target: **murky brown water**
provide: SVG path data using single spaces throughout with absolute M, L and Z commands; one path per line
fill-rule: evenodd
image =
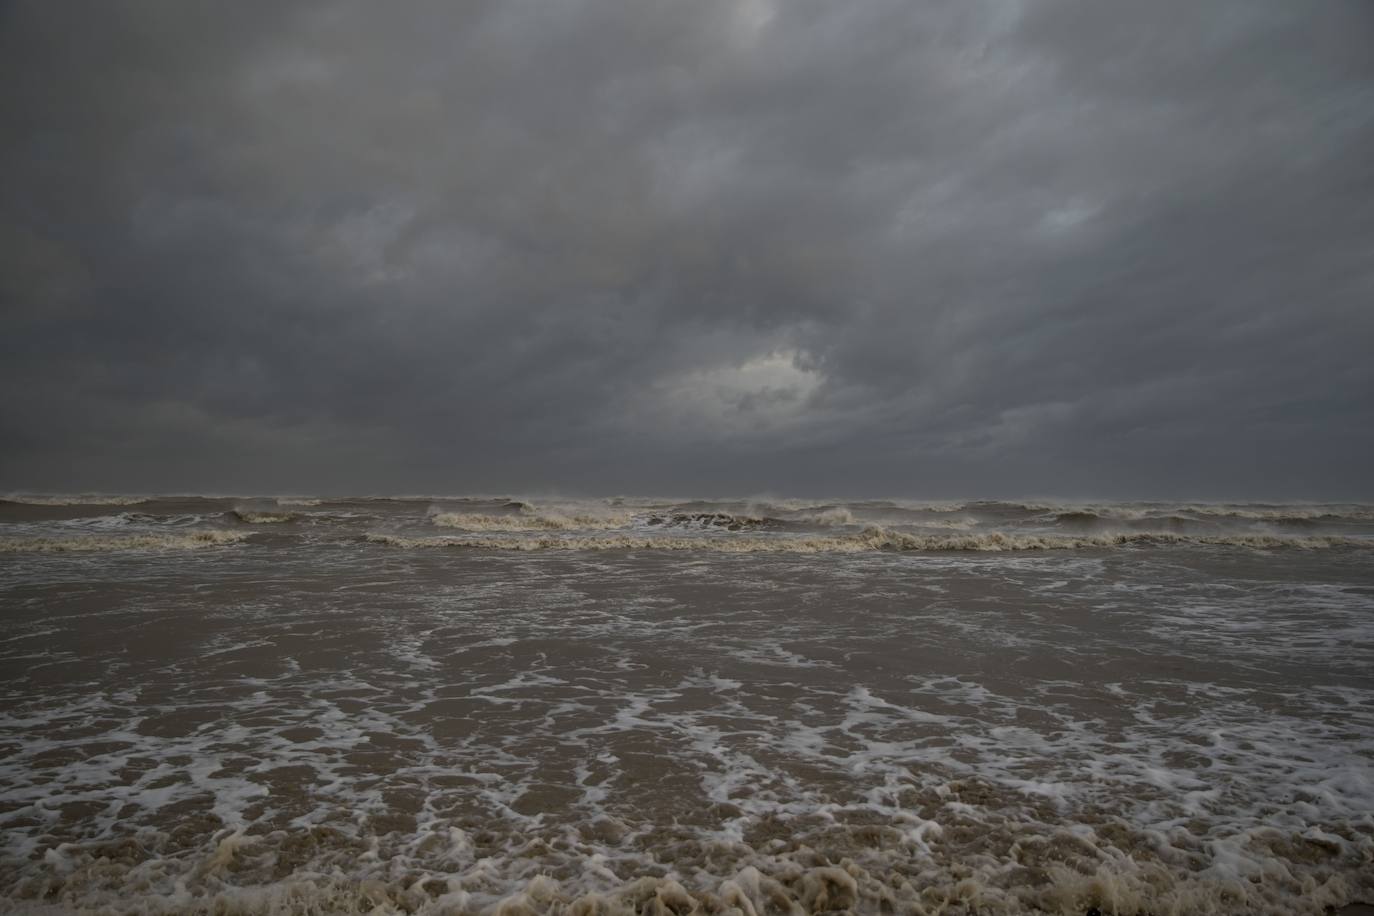
M 1135 518 L 1098 508 L 1096 523 L 1048 509 L 849 506 L 821 521 L 689 507 L 612 506 L 540 515 L 526 507 L 329 504 L 281 509 L 282 519 L 255 525 L 208 499 L 124 507 L 0 505 L 0 621 L 0 910 L 19 912 L 725 912 L 1080 913 L 1312 913 L 1374 896 L 1374 555 L 1360 543 L 1368 519 L 1307 510 L 1219 521 L 1175 507 Z M 893 537 L 939 537 L 942 530 L 985 539 L 1064 539 L 1054 550 L 891 549 Z M 889 513 L 886 549 L 853 546 L 871 525 L 863 513 Z

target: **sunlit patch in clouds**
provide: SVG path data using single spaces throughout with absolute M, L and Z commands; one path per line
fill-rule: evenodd
M 1092 205 L 1081 203 L 1070 203 L 1063 206 L 1046 211 L 1040 220 L 1038 228 L 1042 231 L 1054 234 L 1070 232 L 1078 228 L 1093 218 L 1098 213 L 1098 208 Z
M 343 264 L 355 271 L 363 283 L 382 283 L 403 279 L 405 272 L 388 258 L 388 251 L 415 216 L 414 207 L 395 203 L 385 203 L 360 212 L 350 214 L 331 227 L 330 240 L 338 249 L 336 253 Z
M 778 349 L 753 356 L 745 360 L 689 370 L 662 380 L 647 393 L 647 402 L 641 407 L 677 425 L 687 425 L 705 434 L 715 433 L 742 436 L 772 433 L 798 424 L 807 417 L 812 397 L 824 381 L 821 372 L 808 364 L 802 353 L 792 349 Z
M 737 0 L 734 10 L 732 37 L 742 45 L 749 46 L 759 40 L 761 34 L 775 17 L 777 12 L 771 0 Z

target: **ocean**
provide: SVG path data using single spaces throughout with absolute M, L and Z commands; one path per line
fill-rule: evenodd
M 1315 914 L 1374 898 L 1374 505 L 474 498 L 280 498 L 8 495 L 0 504 L 0 908 L 8 913 L 237 913 L 743 914 Z

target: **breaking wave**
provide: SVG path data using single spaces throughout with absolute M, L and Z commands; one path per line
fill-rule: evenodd
M 1255 535 L 1214 536 L 1138 533 L 1075 537 L 1055 535 L 1016 535 L 999 533 L 960 535 L 922 535 L 872 527 L 858 534 L 814 537 L 660 537 L 637 535 L 494 537 L 415 537 L 378 533 L 365 535 L 369 542 L 404 548 L 431 547 L 468 548 L 520 551 L 553 550 L 631 550 L 698 551 L 733 553 L 852 553 L 868 551 L 992 552 L 1110 548 L 1133 546 L 1169 546 L 1198 545 L 1268 549 L 1289 548 L 1312 549 L 1343 547 L 1374 549 L 1374 539 L 1331 536 L 1285 537 Z
M 242 523 L 251 524 L 280 524 L 293 522 L 299 520 L 299 514 L 288 512 L 280 512 L 240 509 L 232 509 L 229 514 Z
M 246 534 L 217 530 L 205 530 L 174 534 L 140 534 L 96 536 L 50 537 L 45 536 L 0 538 L 0 553 L 114 552 L 119 551 L 199 548 L 235 543 L 244 539 Z
M 528 531 L 610 530 L 626 527 L 634 517 L 627 515 L 613 515 L 603 516 L 581 515 L 566 516 L 554 514 L 500 515 L 469 513 L 438 512 L 430 515 L 430 522 L 436 526 L 473 531 L 517 532 Z
M 839 506 L 833 506 L 809 510 L 801 510 L 792 515 L 793 520 L 811 525 L 842 527 L 859 525 L 851 509 Z
M 679 512 L 668 514 L 656 514 L 646 517 L 646 524 L 651 526 L 687 529 L 737 531 L 775 526 L 779 524 L 778 520 L 768 518 L 722 512 Z

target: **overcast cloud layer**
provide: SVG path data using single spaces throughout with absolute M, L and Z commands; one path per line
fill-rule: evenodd
M 1374 9 L 1368 2 L 1011 0 L 532 0 L 394 3 L 33 2 L 0 4 L 0 486 L 8 489 L 419 492 L 562 491 L 944 496 L 1374 497 Z

